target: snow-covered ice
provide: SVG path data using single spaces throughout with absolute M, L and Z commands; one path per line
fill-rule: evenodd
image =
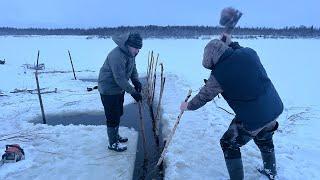
M 256 40 L 239 40 L 241 45 L 254 48 L 260 55 L 261 60 L 266 69 L 269 76 L 275 85 L 284 103 L 285 109 L 283 113 L 278 119 L 280 126 L 274 137 L 279 179 L 317 179 L 320 174 L 318 170 L 320 167 L 319 163 L 320 145 L 319 140 L 320 96 L 317 92 L 320 86 L 317 82 L 319 82 L 320 74 L 318 70 L 320 63 L 316 54 L 320 41 L 312 39 L 284 39 L 280 40 L 272 39 L 258 39 Z M 215 98 L 214 102 L 210 102 L 197 111 L 189 111 L 185 112 L 176 131 L 166 159 L 166 179 L 229 179 L 219 142 L 223 134 L 227 129 L 233 117 L 219 107 L 232 111 L 223 99 Z M 189 89 L 194 89 L 194 96 L 203 83 L 203 78 L 208 78 L 210 72 L 201 67 L 201 63 L 203 48 L 206 42 L 198 40 L 182 41 L 173 48 L 171 58 L 169 47 L 161 46 L 157 50 L 162 50 L 161 55 L 167 56 L 165 60 L 166 69 L 173 69 L 167 75 L 163 104 L 163 115 L 164 131 L 167 135 L 172 128 L 179 112 L 180 102 L 184 100 Z M 259 150 L 253 142 L 249 142 L 242 150 L 245 174 L 245 179 L 267 179 L 257 172 L 256 167 L 263 166 Z
M 23 37 L 2 36 L 0 46 L 0 59 L 6 58 L 6 65 L 0 65 L 0 90 L 10 96 L 0 97 L 1 127 L 1 135 L 22 131 L 31 134 L 32 140 L 24 142 L 19 142 L 26 151 L 26 160 L 13 164 L 2 166 L 0 170 L 0 179 L 6 178 L 25 179 L 111 179 L 116 178 L 129 179 L 132 175 L 137 139 L 137 132 L 132 129 L 122 127 L 121 132 L 130 137 L 129 150 L 123 155 L 114 154 L 106 150 L 107 139 L 104 126 L 50 126 L 38 124 L 34 125 L 27 122 L 41 114 L 37 95 L 25 94 L 9 94 L 15 88 L 25 88 L 32 89 L 36 88 L 33 72 L 20 66 L 25 63 L 32 64 L 36 61 L 37 50 L 40 49 L 40 62 L 45 63 L 46 71 L 55 70 L 72 70 L 66 50 L 70 50 L 76 70 L 81 71 L 88 70 L 96 72 L 77 72 L 77 78 L 96 78 L 107 53 L 115 46 L 111 39 L 88 39 L 84 37 L 70 36 L 45 36 Z M 285 109 L 279 120 L 280 126 L 274 137 L 279 179 L 318 179 L 320 166 L 319 162 L 320 146 L 319 141 L 320 95 L 318 94 L 320 75 L 317 69 L 320 65 L 317 54 L 320 43 L 319 39 L 240 39 L 240 44 L 254 48 L 258 53 L 269 76 L 275 85 L 284 103 Z M 202 108 L 196 111 L 184 113 L 166 157 L 166 179 L 227 179 L 228 176 L 219 142 L 220 138 L 227 128 L 233 116 L 218 108 L 218 106 L 230 110 L 223 99 L 216 98 L 214 102 L 210 102 Z M 201 66 L 203 49 L 208 40 L 192 39 L 149 39 L 144 41 L 144 46 L 137 58 L 138 71 L 142 74 L 146 73 L 148 51 L 153 50 L 160 55 L 160 61 L 165 64 L 166 82 L 163 100 L 163 115 L 162 122 L 164 126 L 163 133 L 168 135 L 179 113 L 180 102 L 184 99 L 189 89 L 193 89 L 194 93 L 202 86 L 203 79 L 208 77 L 210 72 Z M 58 94 L 44 94 L 43 98 L 46 114 L 58 114 L 72 112 L 81 112 L 102 111 L 102 106 L 97 91 L 89 93 L 85 91 L 86 87 L 95 85 L 95 83 L 85 82 L 72 80 L 72 73 L 65 74 L 41 74 L 39 78 L 41 87 L 50 90 L 58 87 Z M 252 141 L 242 148 L 245 174 L 245 179 L 265 179 L 256 171 L 256 167 L 262 164 L 259 151 Z M 0 141 L 0 148 L 15 141 Z M 132 102 L 131 97 L 126 97 L 126 103 Z
M 7 64 L 0 66 L 1 85 L 0 89 L 9 96 L 0 97 L 0 119 L 1 123 L 0 142 L 1 155 L 2 154 L 6 144 L 19 143 L 25 151 L 26 155 L 26 159 L 17 163 L 11 164 L 4 164 L 0 170 L 0 179 L 23 179 L 27 180 L 32 179 L 56 179 L 131 179 L 133 172 L 138 134 L 136 130 L 123 127 L 120 128 L 120 133 L 130 139 L 128 143 L 128 151 L 121 153 L 117 153 L 107 150 L 107 140 L 106 126 L 82 125 L 70 125 L 66 126 L 60 125 L 54 126 L 28 123 L 28 121 L 35 119 L 41 119 L 41 113 L 37 94 L 23 93 L 10 94 L 15 88 L 22 89 L 36 89 L 34 71 L 22 67 L 23 63 L 32 64 L 36 61 L 37 49 L 40 49 L 40 63 L 45 63 L 46 71 L 63 70 L 71 71 L 71 67 L 66 49 L 63 52 L 59 50 L 60 37 L 15 38 L 13 37 L 1 37 L 1 55 L 7 59 Z M 86 88 L 96 84 L 91 82 L 74 81 L 72 73 L 59 73 L 51 74 L 44 73 L 39 75 L 40 87 L 47 88 L 43 91 L 58 89 L 58 93 L 44 94 L 42 96 L 45 114 L 81 113 L 103 111 L 103 109 L 98 92 L 87 92 Z M 82 76 L 88 78 L 97 76 L 91 72 L 78 72 L 78 79 Z M 78 64 L 77 57 L 75 54 L 74 60 L 77 64 L 78 70 L 86 70 Z M 126 98 L 125 104 L 133 103 L 131 98 Z M 65 54 L 65 58 L 62 60 L 58 53 Z M 99 60 L 100 65 L 104 60 L 103 56 Z M 4 140 L 15 136 L 20 136 L 14 139 Z M 73 38 L 75 41 L 79 39 L 84 40 L 81 38 Z M 57 44 L 51 43 L 50 41 L 56 42 Z M 64 47 L 69 47 L 67 43 Z M 69 38 L 65 41 L 68 42 Z

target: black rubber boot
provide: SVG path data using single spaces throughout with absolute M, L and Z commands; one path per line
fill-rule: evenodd
M 109 144 L 108 149 L 118 152 L 121 152 L 127 150 L 127 146 L 121 144 L 118 139 L 117 136 L 118 136 L 117 133 L 117 128 L 115 127 L 108 127 L 107 129 L 109 141 Z
M 115 142 L 117 143 L 113 143 L 113 144 L 108 146 L 108 149 L 118 152 L 122 152 L 126 150 L 127 150 L 127 146 L 120 143 L 121 142 Z
M 117 129 L 116 128 L 117 132 L 117 138 L 120 143 L 124 143 L 128 141 L 128 138 L 126 137 L 121 137 L 119 134 L 119 126 L 116 127 Z
M 241 158 L 236 158 L 238 159 L 225 159 L 226 165 L 229 173 L 230 179 L 231 180 L 243 180 L 244 178 L 244 174 L 242 160 Z
M 269 178 L 271 180 L 275 179 L 275 177 L 277 173 L 276 168 L 276 164 L 275 153 L 273 152 L 269 153 L 261 153 L 264 167 L 263 169 L 259 169 L 259 172 L 263 174 Z

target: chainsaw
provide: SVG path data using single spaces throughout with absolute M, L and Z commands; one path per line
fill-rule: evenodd
M 6 149 L 4 155 L 3 153 L 2 158 L 0 162 L 0 166 L 4 164 L 5 163 L 12 163 L 20 161 L 24 159 L 25 159 L 25 154 L 23 149 L 17 144 L 13 144 L 11 145 L 6 145 Z

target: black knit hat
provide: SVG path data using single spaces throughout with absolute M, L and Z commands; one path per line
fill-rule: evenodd
M 126 42 L 127 45 L 130 46 L 134 48 L 141 49 L 142 47 L 142 38 L 140 34 L 138 33 L 131 33 L 129 36 L 127 41 Z

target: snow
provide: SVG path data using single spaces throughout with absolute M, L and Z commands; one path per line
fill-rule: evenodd
M 184 113 L 169 149 L 166 160 L 166 179 L 199 179 L 212 179 L 213 176 L 216 179 L 228 179 L 228 175 L 220 146 L 219 141 L 223 134 L 227 129 L 233 117 L 216 106 L 227 108 L 226 102 L 222 99 L 215 99 L 216 104 L 212 102 L 207 103 L 204 107 L 196 111 L 187 111 Z M 317 155 L 320 151 L 319 136 L 317 129 L 320 125 L 318 121 L 319 115 L 319 108 L 311 107 L 297 107 L 285 104 L 285 112 L 278 118 L 280 125 L 279 130 L 275 133 L 274 137 L 279 179 L 317 179 L 319 175 L 318 168 L 320 168 L 318 161 Z M 183 100 L 186 96 L 187 92 L 190 87 L 185 80 L 169 74 L 168 77 L 166 87 L 171 87 L 166 89 L 163 102 L 164 110 L 163 121 L 166 121 L 164 132 L 167 133 L 172 129 L 177 116 L 178 108 L 177 99 Z M 262 166 L 262 164 L 259 150 L 253 142 L 250 142 L 241 148 L 245 173 L 245 179 L 266 179 L 256 172 L 256 167 Z M 179 89 L 182 93 L 177 93 L 175 89 Z M 295 120 L 293 115 L 298 115 Z
M 319 105 L 320 95 L 316 92 L 319 88 L 319 73 L 317 69 L 320 63 L 315 57 L 320 41 L 311 39 L 297 39 L 293 40 L 285 39 L 280 40 L 270 39 L 259 39 L 257 40 L 239 40 L 240 44 L 256 49 L 269 75 L 283 100 L 285 108 L 283 113 L 278 119 L 280 126 L 274 137 L 279 179 L 317 179 L 320 174 L 317 170 L 320 168 L 318 156 L 320 149 L 318 128 L 320 124 L 318 120 L 320 116 Z M 166 161 L 166 179 L 213 179 L 229 179 L 219 142 L 220 139 L 234 117 L 217 107 L 224 108 L 232 112 L 223 99 L 215 98 L 215 103 L 210 102 L 198 110 L 185 112 L 170 146 Z M 184 100 L 189 89 L 194 89 L 194 96 L 203 83 L 202 78 L 208 78 L 210 72 L 201 67 L 201 58 L 205 42 L 191 42 L 198 40 L 193 40 L 188 43 L 182 41 L 181 48 L 185 49 L 175 56 L 168 57 L 164 64 L 168 70 L 173 67 L 177 68 L 173 74 L 168 73 L 167 77 L 163 103 L 164 111 L 163 120 L 165 129 L 163 133 L 168 134 L 172 128 L 179 112 L 180 102 Z M 267 179 L 256 172 L 256 167 L 263 166 L 259 151 L 254 142 L 250 142 L 241 148 L 245 174 L 245 179 Z M 181 62 L 174 59 L 185 59 Z M 180 64 L 189 64 L 184 66 Z
M 130 179 L 133 175 L 133 173 L 138 134 L 135 130 L 124 127 L 120 127 L 120 131 L 121 135 L 129 137 L 128 150 L 122 153 L 116 153 L 107 149 L 108 139 L 107 137 L 106 126 L 82 125 L 70 125 L 66 126 L 60 125 L 54 126 L 39 124 L 35 125 L 27 121 L 37 119 L 41 119 L 41 113 L 37 94 L 23 93 L 10 94 L 15 88 L 22 89 L 36 89 L 36 83 L 33 71 L 20 66 L 25 63 L 32 64 L 36 61 L 37 49 L 40 48 L 40 63 L 45 63 L 46 71 L 63 70 L 71 71 L 71 67 L 66 49 L 62 49 L 71 45 L 67 43 L 71 38 L 76 45 L 80 44 L 77 41 L 81 40 L 85 42 L 85 38 L 71 37 L 34 37 L 30 38 L 18 37 L 0 37 L 2 43 L 0 46 L 1 56 L 5 57 L 7 61 L 5 65 L 0 66 L 1 85 L 0 89 L 9 96 L 0 97 L 0 119 L 1 123 L 0 144 L 1 154 L 3 153 L 6 144 L 19 143 L 26 153 L 26 159 L 17 163 L 11 164 L 4 164 L 0 170 L 0 179 L 23 179 L 27 180 L 32 179 L 91 179 Z M 87 113 L 103 111 L 103 107 L 98 92 L 86 92 L 86 87 L 90 87 L 97 84 L 90 82 L 83 82 L 79 80 L 73 80 L 73 73 L 39 74 L 40 87 L 45 88 L 45 91 L 58 89 L 58 93 L 42 94 L 45 114 Z M 96 73 L 90 72 L 80 72 L 76 74 L 81 78 L 82 76 L 88 78 L 97 76 Z M 81 63 L 75 59 L 79 58 L 75 54 L 74 59 L 79 71 L 85 70 Z M 16 139 L 3 140 L 5 138 L 14 136 L 15 135 L 21 136 Z M 133 99 L 126 97 L 125 104 L 132 103 Z M 65 40 L 64 47 L 59 46 L 60 42 Z M 101 65 L 105 58 L 101 57 L 99 62 Z M 28 139 L 23 138 L 27 136 Z
M 120 131 L 129 138 L 128 151 L 123 154 L 113 153 L 106 149 L 107 140 L 105 126 L 50 126 L 39 124 L 35 125 L 27 122 L 41 115 L 37 96 L 26 93 L 13 94 L 9 93 L 15 88 L 24 89 L 36 89 L 33 72 L 20 66 L 25 63 L 32 64 L 36 61 L 37 50 L 40 49 L 40 63 L 45 63 L 46 71 L 59 70 L 71 71 L 71 67 L 67 51 L 70 49 L 76 71 L 83 71 L 76 74 L 78 78 L 97 78 L 98 72 L 107 54 L 115 45 L 111 39 L 89 39 L 77 36 L 43 36 L 23 37 L 1 36 L 0 59 L 6 58 L 6 65 L 0 65 L 0 77 L 1 91 L 10 96 L 0 97 L 0 106 L 2 129 L 0 135 L 21 131 L 34 131 L 32 140 L 25 142 L 19 142 L 26 151 L 26 160 L 13 164 L 6 164 L 0 168 L 0 179 L 8 178 L 23 179 L 112 179 L 116 178 L 125 179 L 130 179 L 132 175 L 137 139 L 137 132 L 122 126 Z M 319 134 L 318 132 L 320 112 L 319 108 L 320 96 L 317 92 L 319 88 L 319 78 L 317 52 L 320 41 L 315 39 L 239 39 L 240 44 L 254 48 L 260 56 L 262 62 L 279 93 L 284 103 L 285 109 L 279 120 L 280 126 L 274 137 L 279 179 L 318 179 L 320 166 L 317 155 L 320 154 Z M 210 102 L 199 110 L 185 112 L 182 117 L 173 139 L 166 157 L 165 179 L 228 179 L 228 175 L 220 146 L 219 140 L 228 127 L 233 117 L 218 107 L 222 107 L 231 111 L 223 99 L 216 98 L 215 103 Z M 148 51 L 153 50 L 160 55 L 160 61 L 165 65 L 166 82 L 162 104 L 163 114 L 162 122 L 164 126 L 163 133 L 168 136 L 179 113 L 180 102 L 184 100 L 189 89 L 193 90 L 194 96 L 203 83 L 203 79 L 208 77 L 210 72 L 201 66 L 203 48 L 209 40 L 191 39 L 149 39 L 144 41 L 144 46 L 137 58 L 137 66 L 140 74 L 146 74 Z M 39 74 L 40 86 L 48 91 L 58 87 L 58 93 L 42 95 L 46 114 L 59 114 L 73 112 L 83 112 L 102 111 L 102 106 L 97 91 L 86 93 L 86 88 L 96 84 L 72 79 L 72 73 L 58 74 Z M 246 179 L 264 179 L 255 168 L 262 165 L 259 150 L 252 141 L 242 148 L 242 153 Z M 0 141 L 0 147 L 17 141 Z M 126 97 L 126 104 L 133 101 L 130 97 Z M 83 70 L 89 70 L 95 72 L 87 72 Z

